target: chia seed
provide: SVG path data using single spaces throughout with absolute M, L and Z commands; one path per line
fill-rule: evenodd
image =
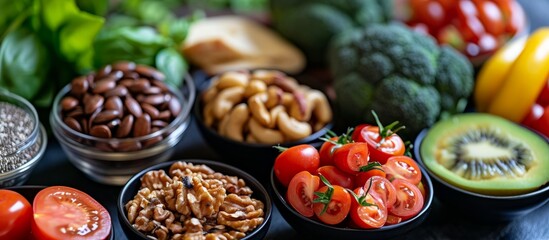
M 0 173 L 8 172 L 18 168 L 32 158 L 39 150 L 41 142 L 40 138 L 36 138 L 35 142 L 30 142 L 29 146 L 25 143 L 31 134 L 35 125 L 34 120 L 24 109 L 9 103 L 4 102 L 0 102 Z

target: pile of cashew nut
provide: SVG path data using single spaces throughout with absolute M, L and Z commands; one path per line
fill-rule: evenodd
M 332 110 L 326 97 L 322 92 L 300 84 L 294 79 L 279 71 L 273 70 L 256 70 L 252 72 L 238 71 L 227 72 L 213 79 L 209 87 L 201 94 L 203 120 L 205 125 L 216 130 L 221 135 L 237 141 L 254 143 L 273 144 L 288 142 L 304 138 L 321 129 L 332 120 Z

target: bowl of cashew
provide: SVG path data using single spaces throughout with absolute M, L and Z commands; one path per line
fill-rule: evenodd
M 201 132 L 208 143 L 226 161 L 236 166 L 251 170 L 262 176 L 267 176 L 274 160 L 280 152 L 272 146 L 288 147 L 305 143 L 320 146 L 321 142 L 319 138 L 323 136 L 331 129 L 333 116 L 332 108 L 328 99 L 323 92 L 298 83 L 295 79 L 280 71 L 274 70 L 256 70 L 250 71 L 229 71 L 209 79 L 199 86 L 200 95 L 195 102 L 194 114 Z

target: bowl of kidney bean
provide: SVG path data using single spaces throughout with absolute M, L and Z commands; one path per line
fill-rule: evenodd
M 178 89 L 164 82 L 164 75 L 155 68 L 130 62 L 119 62 L 106 66 L 93 73 L 75 78 L 57 94 L 53 104 L 50 120 L 52 131 L 71 163 L 93 180 L 101 183 L 113 185 L 122 185 L 134 174 L 145 168 L 167 160 L 172 156 L 175 145 L 180 141 L 190 122 L 190 112 L 195 96 L 195 87 L 191 78 L 187 75 L 182 87 Z

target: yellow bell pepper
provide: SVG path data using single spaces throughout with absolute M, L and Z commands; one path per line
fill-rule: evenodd
M 507 55 L 508 59 L 517 58 L 512 62 L 504 58 L 504 53 L 497 53 L 492 57 L 487 64 L 487 68 L 480 73 L 475 92 L 475 98 L 479 111 L 484 111 L 501 116 L 516 122 L 520 122 L 528 113 L 547 80 L 549 72 L 549 26 L 538 30 L 531 35 L 526 42 L 523 49 L 517 57 L 513 49 L 520 49 L 520 47 L 512 45 L 501 50 L 508 50 Z

